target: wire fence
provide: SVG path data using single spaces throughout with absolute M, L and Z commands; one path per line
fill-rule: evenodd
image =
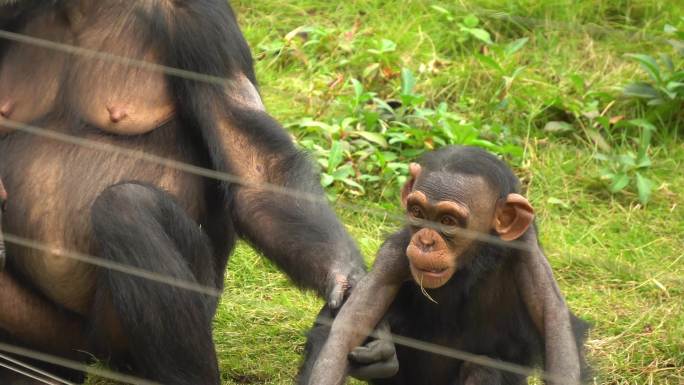
M 192 174 L 234 184 L 251 187 L 292 198 L 327 203 L 327 199 L 319 195 L 303 193 L 297 190 L 269 183 L 256 183 L 234 175 L 177 161 L 136 150 L 64 133 L 33 125 L 3 118 L 0 125 L 28 134 L 75 145 L 109 154 L 122 155 L 133 159 L 151 163 Z M 43 353 L 35 350 L 0 342 L 0 351 L 8 354 L 0 354 L 0 367 L 46 384 L 73 384 L 68 381 L 21 361 L 16 357 L 22 357 L 83 372 L 117 381 L 136 384 L 156 384 L 147 380 Z M 232 80 L 139 60 L 38 38 L 10 31 L 0 30 L 0 39 L 107 62 L 129 66 L 195 81 L 221 85 L 227 84 Z M 210 296 L 218 297 L 220 293 L 217 289 L 131 266 L 116 263 L 99 257 L 70 250 L 57 250 L 51 245 L 4 232 L 5 242 L 36 250 L 46 255 L 55 255 L 99 267 Z M 563 380 L 537 369 L 495 359 L 440 345 L 392 334 L 391 338 L 396 343 L 423 351 L 521 375 L 538 375 L 542 378 L 561 382 Z M 501 246 L 530 251 L 529 247 L 520 242 L 505 242 L 489 234 L 460 229 L 458 235 Z M 404 222 L 404 216 L 364 205 L 342 202 L 336 202 L 337 207 L 383 216 L 398 222 Z M 536 21 L 517 17 L 516 21 L 530 23 Z M 505 14 L 492 14 L 493 17 L 505 17 Z M 332 318 L 322 321 L 331 325 Z

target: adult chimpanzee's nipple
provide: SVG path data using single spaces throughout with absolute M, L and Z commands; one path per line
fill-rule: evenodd
M 14 109 L 14 102 L 10 101 L 7 101 L 0 103 L 0 116 L 3 118 L 9 119 Z
M 128 117 L 128 115 L 125 109 L 119 107 L 113 106 L 108 106 L 107 109 L 109 113 L 110 121 L 113 123 L 117 123 L 123 120 Z

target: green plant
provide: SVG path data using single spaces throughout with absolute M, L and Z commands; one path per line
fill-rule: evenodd
M 596 154 L 595 157 L 607 165 L 601 172 L 601 177 L 609 182 L 609 189 L 613 194 L 623 190 L 634 182 L 640 201 L 643 205 L 647 204 L 652 193 L 653 182 L 643 174 L 652 166 L 652 162 L 648 154 L 648 150 L 655 127 L 648 121 L 641 119 L 626 121 L 627 124 L 641 129 L 641 134 L 638 141 L 637 152 L 630 151 L 620 154 Z
M 627 56 L 639 62 L 643 70 L 649 75 L 651 82 L 636 82 L 626 85 L 623 91 L 625 95 L 642 99 L 650 106 L 656 106 L 665 105 L 673 102 L 680 104 L 684 98 L 684 68 L 676 68 L 671 56 L 666 54 L 660 54 L 660 62 L 650 55 L 642 54 L 628 54 Z
M 647 54 L 630 54 L 626 56 L 637 61 L 644 72 L 648 74 L 649 80 L 630 83 L 623 88 L 624 95 L 644 101 L 651 110 L 647 118 L 651 121 L 669 122 L 673 126 L 678 127 L 684 118 L 682 112 L 684 104 L 684 65 L 681 60 L 684 56 L 684 32 L 671 25 L 666 25 L 665 30 L 666 35 L 670 37 L 669 41 L 677 56 L 664 53 L 660 53 L 657 58 Z M 684 23 L 684 17 L 681 22 Z
M 396 98 L 382 98 L 375 92 L 367 90 L 362 83 L 355 79 L 350 80 L 346 88 L 350 92 L 337 98 L 337 102 L 345 109 L 344 116 L 332 119 L 328 122 L 307 118 L 290 123 L 289 127 L 300 133 L 298 143 L 313 153 L 322 169 L 322 185 L 331 186 L 339 193 L 358 195 L 371 191 L 380 196 L 392 195 L 397 190 L 389 187 L 404 183 L 408 162 L 425 151 L 449 144 L 473 145 L 485 148 L 495 153 L 517 160 L 523 151 L 505 126 L 498 124 L 485 124 L 475 121 L 470 121 L 463 116 L 449 109 L 445 102 L 433 107 L 427 104 L 425 97 L 415 91 L 416 79 L 412 71 L 405 68 L 401 70 L 401 82 Z
M 474 38 L 489 45 L 493 44 L 490 33 L 486 30 L 479 27 L 480 21 L 478 17 L 472 13 L 465 16 L 458 22 L 456 22 L 456 18 L 452 12 L 443 7 L 435 5 L 431 5 L 431 8 L 441 15 L 450 23 L 456 24 L 457 30 L 455 27 L 451 32 L 459 43 L 463 43 L 473 38 Z

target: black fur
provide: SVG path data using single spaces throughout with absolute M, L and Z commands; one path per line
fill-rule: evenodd
M 98 325 L 107 320 L 98 320 L 108 305 L 108 298 L 119 317 L 124 336 L 130 345 L 130 352 L 136 373 L 163 383 L 173 383 L 183 377 L 188 383 L 210 384 L 216 381 L 218 369 L 211 337 L 211 323 L 217 303 L 211 297 L 108 269 L 100 269 L 100 284 L 107 288 L 108 296 L 96 297 L 93 331 L 98 332 Z M 92 213 L 93 230 L 100 256 L 121 264 L 154 272 L 167 277 L 213 286 L 218 282 L 212 260 L 213 252 L 205 235 L 174 201 L 170 196 L 152 186 L 135 183 L 121 183 L 113 186 L 104 191 L 94 203 Z M 107 346 L 111 341 L 97 341 Z M 187 325 L 186 329 L 179 329 L 179 325 Z

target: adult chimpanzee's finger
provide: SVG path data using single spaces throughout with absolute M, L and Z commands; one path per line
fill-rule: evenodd
M 337 310 L 341 307 L 349 293 L 350 288 L 365 274 L 363 271 L 358 272 L 354 271 L 346 273 L 335 273 L 333 279 L 332 279 L 328 289 L 326 299 L 329 306 L 333 311 Z
M 390 359 L 368 365 L 358 365 L 354 364 L 350 365 L 349 374 L 353 377 L 360 380 L 368 380 L 392 377 L 399 371 L 399 363 L 396 355 L 391 355 Z
M 390 341 L 384 340 L 374 340 L 366 345 L 358 347 L 353 350 L 349 353 L 348 357 L 353 363 L 365 365 L 387 360 L 395 356 L 396 353 L 394 344 Z
M 346 290 L 346 279 L 343 281 L 336 278 L 332 285 L 328 290 L 327 298 L 327 304 L 333 311 L 338 309 L 342 305 L 344 301 L 344 297 Z

